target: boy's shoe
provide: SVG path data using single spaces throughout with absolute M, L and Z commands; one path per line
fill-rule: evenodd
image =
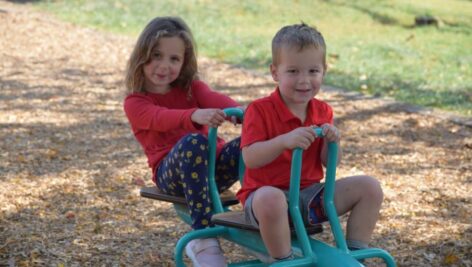
M 243 250 L 254 256 L 258 258 L 258 260 L 262 262 L 262 263 L 269 264 L 279 261 L 287 260 L 291 260 L 295 258 L 293 252 L 293 250 L 290 255 L 282 259 L 275 259 L 270 256 L 267 254 L 252 250 L 252 249 L 247 248 L 243 247 Z
M 275 262 L 275 259 L 274 259 L 270 256 L 266 254 L 258 252 L 248 248 L 244 247 L 242 247 L 244 251 L 245 251 L 250 254 L 258 258 L 258 260 L 262 262 L 267 264 Z
M 187 255 L 191 260 L 194 267 L 226 267 L 227 265 L 226 260 L 221 249 L 217 239 L 213 238 L 208 238 L 206 239 L 194 239 L 188 243 L 185 250 Z

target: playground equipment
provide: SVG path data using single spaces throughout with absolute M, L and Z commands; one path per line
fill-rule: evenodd
M 336 161 L 338 149 L 336 142 L 329 142 L 328 147 L 328 159 L 326 170 L 324 200 L 324 208 L 327 214 L 335 242 L 335 247 L 315 239 L 311 235 L 322 231 L 321 225 L 305 228 L 299 208 L 300 179 L 302 159 L 302 149 L 294 149 L 292 156 L 291 177 L 289 191 L 289 213 L 293 222 L 292 237 L 292 249 L 296 259 L 267 264 L 257 260 L 244 260 L 230 263 L 229 266 L 278 266 L 282 267 L 301 266 L 334 267 L 363 266 L 358 260 L 370 258 L 382 258 L 388 267 L 396 266 L 394 259 L 389 253 L 381 249 L 374 248 L 352 251 L 348 250 L 334 204 L 334 198 L 336 167 Z M 210 228 L 191 231 L 179 239 L 175 247 L 174 258 L 177 267 L 184 267 L 183 252 L 187 243 L 194 239 L 201 238 L 219 237 L 238 244 L 246 249 L 268 255 L 258 229 L 246 224 L 243 211 L 230 211 L 229 207 L 239 202 L 232 196 L 220 196 L 216 187 L 215 176 L 216 140 L 217 128 L 211 128 L 209 132 L 209 170 L 210 192 L 212 200 L 214 215 L 211 221 L 217 226 Z M 142 188 L 141 196 L 165 201 L 172 202 L 177 213 L 186 223 L 190 224 L 191 220 L 187 210 L 184 198 L 170 196 L 160 193 L 156 187 L 151 188 Z M 242 120 L 243 115 L 242 110 L 235 108 L 224 109 L 227 116 L 236 116 Z M 244 171 L 244 165 L 240 157 L 239 174 L 241 183 Z M 322 128 L 313 128 L 318 138 L 322 138 Z

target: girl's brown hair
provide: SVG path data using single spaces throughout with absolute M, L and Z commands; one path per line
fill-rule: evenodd
M 155 47 L 158 43 L 159 39 L 163 37 L 180 37 L 183 41 L 185 45 L 185 51 L 184 60 L 181 71 L 178 78 L 170 84 L 173 87 L 178 87 L 184 90 L 189 90 L 192 81 L 198 79 L 198 69 L 196 55 L 196 46 L 191 31 L 184 21 L 178 17 L 156 17 L 148 23 L 139 37 L 127 64 L 125 82 L 127 94 L 146 91 L 143 87 L 144 79 L 143 66 L 151 60 L 152 52 Z

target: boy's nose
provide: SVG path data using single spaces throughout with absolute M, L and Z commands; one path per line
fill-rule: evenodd
M 298 83 L 300 84 L 310 84 L 310 80 L 308 75 L 303 74 L 299 76 Z

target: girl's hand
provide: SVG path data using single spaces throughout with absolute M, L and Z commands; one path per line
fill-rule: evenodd
M 340 135 L 338 129 L 333 125 L 326 123 L 321 126 L 323 133 L 324 137 L 330 142 L 339 142 L 340 138 Z
M 283 135 L 284 141 L 284 147 L 287 149 L 293 149 L 299 147 L 303 149 L 304 150 L 308 149 L 308 148 L 315 139 L 316 138 L 316 134 L 315 133 L 312 129 L 312 127 L 299 127 Z
M 230 118 L 232 123 L 235 125 L 238 125 L 236 124 L 241 123 L 241 121 L 239 121 L 239 119 L 235 116 L 231 116 L 231 118 Z M 244 106 L 239 106 L 235 108 L 239 108 L 244 114 L 246 107 Z
M 197 110 L 193 112 L 191 116 L 191 120 L 196 123 L 202 125 L 207 125 L 210 127 L 219 127 L 225 120 L 225 114 L 223 110 L 219 109 L 197 109 Z

